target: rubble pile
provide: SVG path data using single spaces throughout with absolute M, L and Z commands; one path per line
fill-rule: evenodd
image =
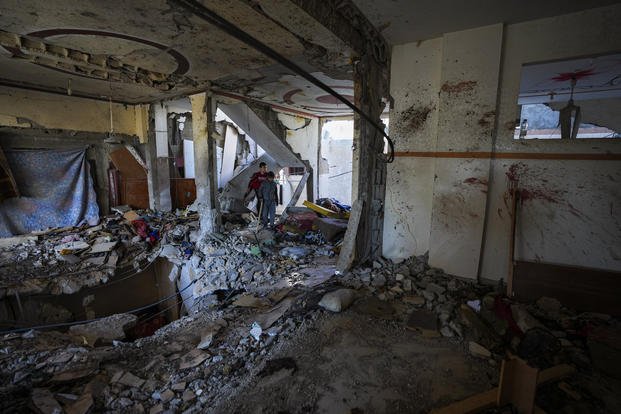
M 246 294 L 238 294 L 175 321 L 157 331 L 154 335 L 131 342 L 122 342 L 118 337 L 119 327 L 130 319 L 123 315 L 115 315 L 102 323 L 74 326 L 68 333 L 30 331 L 24 334 L 7 334 L 0 339 L 2 373 L 0 377 L 0 409 L 4 412 L 22 412 L 27 405 L 49 413 L 43 407 L 58 407 L 68 412 L 141 412 L 158 413 L 167 410 L 174 412 L 203 412 L 260 370 L 276 343 L 290 338 L 318 317 L 320 313 L 316 306 L 317 296 L 312 290 L 301 285 L 275 290 L 263 297 Z M 100 346 L 85 345 L 84 338 L 110 338 L 107 343 L 99 341 Z M 111 325 L 111 335 L 102 332 L 105 325 Z
M 403 313 L 402 318 L 407 327 L 416 330 L 426 337 L 443 336 L 462 342 L 473 356 L 488 360 L 494 366 L 509 352 L 520 357 L 536 367 L 546 368 L 563 363 L 569 363 L 586 370 L 592 370 L 593 366 L 618 378 L 621 374 L 621 326 L 619 320 L 608 315 L 586 312 L 577 312 L 562 306 L 555 298 L 542 297 L 534 303 L 528 304 L 514 302 L 503 295 L 504 286 L 494 287 L 456 278 L 428 265 L 426 256 L 417 256 L 399 264 L 374 262 L 372 267 L 354 269 L 342 276 L 341 283 L 353 289 L 368 291 L 381 302 L 399 304 Z M 602 358 L 602 349 L 610 355 Z M 611 366 L 610 359 L 615 361 Z
M 217 301 L 216 293 L 226 291 L 263 291 L 292 285 L 303 279 L 307 269 L 315 269 L 317 264 L 326 263 L 323 281 L 334 274 L 334 246 L 327 244 L 319 246 L 311 240 L 304 239 L 304 244 L 285 237 L 280 233 L 268 229 L 251 230 L 238 225 L 231 226 L 226 234 L 212 234 L 200 243 L 198 248 L 188 250 L 183 243 L 162 243 L 159 254 L 175 264 L 177 268 L 173 272 L 172 277 L 176 278 L 180 287 L 186 287 L 192 284 L 192 295 L 195 300 L 207 296 Z M 194 232 L 189 232 L 189 240 L 195 241 L 197 236 Z
M 153 258 L 149 256 L 153 246 L 157 244 L 161 236 L 180 222 L 197 221 L 195 216 L 178 216 L 172 213 L 168 214 L 129 210 L 123 215 L 119 214 L 103 217 L 99 225 L 56 229 L 14 237 L 0 249 L 0 298 L 14 293 L 29 294 L 50 293 L 55 295 L 75 293 L 84 287 L 90 287 L 107 282 L 112 276 L 123 276 L 143 270 Z
M 176 217 L 157 227 L 162 235 L 158 247 L 151 250 L 145 245 L 148 257 L 161 256 L 176 264 L 171 277 L 175 278 L 184 301 L 186 315 L 146 337 L 131 341 L 124 338 L 124 331 L 142 318 L 131 315 L 114 315 L 110 318 L 72 327 L 65 332 L 41 332 L 11 333 L 0 337 L 0 409 L 4 412 L 22 412 L 27 405 L 43 412 L 62 410 L 72 413 L 99 412 L 175 412 L 196 413 L 205 412 L 236 393 L 242 386 L 274 369 L 296 370 L 295 356 L 282 361 L 271 357 L 276 349 L 335 313 L 352 312 L 385 320 L 389 326 L 412 330 L 425 337 L 453 341 L 462 345 L 465 351 L 495 367 L 508 351 L 519 356 L 541 369 L 567 361 L 588 373 L 595 367 L 616 376 L 620 371 L 610 360 L 610 355 L 619 355 L 619 321 L 610 316 L 570 311 L 553 298 L 542 298 L 534 304 L 519 304 L 507 299 L 492 287 L 458 279 L 428 265 L 426 256 L 413 257 L 401 263 L 383 260 L 336 275 L 334 245 L 306 243 L 304 238 L 293 240 L 271 230 L 255 230 L 229 224 L 226 234 L 212 234 L 198 241 L 197 224 L 193 218 Z M 180 290 L 192 286 L 192 293 L 188 299 Z

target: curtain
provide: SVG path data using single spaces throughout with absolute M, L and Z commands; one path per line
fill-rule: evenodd
M 87 223 L 95 226 L 99 219 L 99 210 L 85 149 L 75 150 L 6 150 L 5 154 L 22 197 L 8 199 L 0 204 L 0 237 L 8 237 L 56 227 L 77 226 Z

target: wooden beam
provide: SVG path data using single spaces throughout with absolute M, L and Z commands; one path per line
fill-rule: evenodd
M 535 406 L 535 397 L 539 370 L 530 366 L 523 360 L 518 358 L 503 360 L 501 369 L 500 382 L 498 389 L 497 400 L 497 405 L 500 407 L 510 404 L 516 409 L 518 414 L 532 414 Z
M 488 408 L 496 406 L 499 388 L 497 387 L 487 391 L 474 395 L 465 399 L 438 409 L 432 410 L 430 414 L 465 414 L 476 413 Z M 537 386 L 553 381 L 557 380 L 574 373 L 576 369 L 571 366 L 566 364 L 561 364 L 540 372 L 537 379 Z
M 357 236 L 363 210 L 364 204 L 363 200 L 355 200 L 351 210 L 348 225 L 341 248 L 336 267 L 338 271 L 343 272 L 349 270 L 354 260 L 356 251 L 355 250 Z

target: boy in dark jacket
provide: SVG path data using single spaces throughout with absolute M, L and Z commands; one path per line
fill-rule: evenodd
M 278 202 L 278 194 L 277 185 L 274 180 L 275 176 L 274 172 L 271 171 L 267 173 L 267 179 L 261 185 L 258 192 L 259 196 L 263 201 L 263 207 L 261 215 L 261 221 L 264 226 L 267 226 L 268 222 L 268 214 L 269 216 L 269 226 L 274 227 L 275 211 L 276 205 Z

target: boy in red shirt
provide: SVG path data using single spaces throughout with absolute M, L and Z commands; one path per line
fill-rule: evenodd
M 263 204 L 263 200 L 259 192 L 259 189 L 262 183 L 267 180 L 268 173 L 267 172 L 267 167 L 266 163 L 262 162 L 259 165 L 259 171 L 253 174 L 250 180 L 247 191 L 244 195 L 244 201 L 252 191 L 256 195 L 258 199 L 257 208 L 257 213 L 261 213 L 261 208 Z

